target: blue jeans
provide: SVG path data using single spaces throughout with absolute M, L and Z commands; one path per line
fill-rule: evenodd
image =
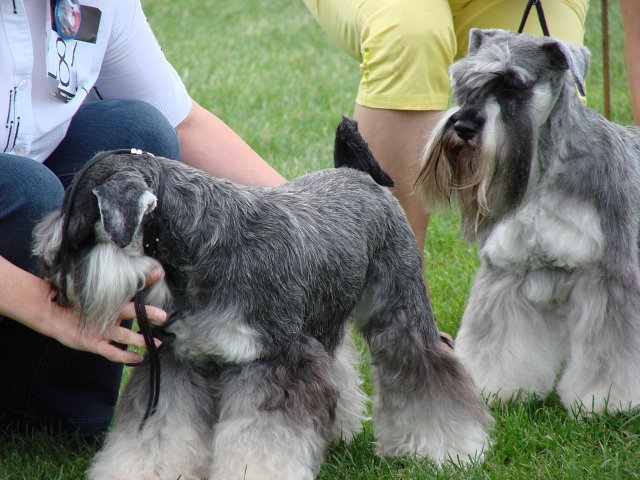
M 179 142 L 175 130 L 158 110 L 144 102 L 128 100 L 107 100 L 84 105 L 76 114 L 63 141 L 43 164 L 28 158 L 0 153 L 0 255 L 16 265 L 37 274 L 37 260 L 31 255 L 32 229 L 48 212 L 60 208 L 65 188 L 69 185 L 75 173 L 98 151 L 126 148 L 136 148 L 169 158 L 179 159 Z M 96 355 L 67 348 L 56 341 L 38 334 L 15 321 L 0 317 L 0 424 L 28 427 L 44 427 L 70 433 L 77 431 L 86 438 L 100 437 L 107 429 L 113 416 L 122 374 L 122 366 Z

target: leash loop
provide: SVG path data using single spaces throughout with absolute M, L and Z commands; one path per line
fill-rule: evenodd
M 520 25 L 518 29 L 517 33 L 522 33 L 524 29 L 527 19 L 533 6 L 535 6 L 538 17 L 542 31 L 544 36 L 549 37 L 550 35 L 543 9 L 542 5 L 541 0 L 528 0 Z

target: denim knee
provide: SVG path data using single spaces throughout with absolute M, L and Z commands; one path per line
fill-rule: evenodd
M 75 173 L 80 170 L 85 163 L 97 153 L 110 150 L 135 148 L 161 156 L 178 160 L 180 155 L 179 139 L 176 131 L 160 111 L 148 103 L 137 100 L 112 99 L 88 103 L 82 106 L 73 118 L 66 135 L 61 143 L 44 163 L 58 176 L 65 187 L 69 185 Z
M 36 259 L 31 254 L 33 228 L 46 214 L 61 207 L 64 191 L 59 179 L 47 168 L 38 162 L 28 158 L 13 155 L 1 154 L 0 159 L 2 170 L 0 182 L 0 255 L 16 265 L 28 271 L 35 272 Z
M 103 150 L 125 148 L 135 148 L 168 158 L 179 159 L 180 150 L 178 137 L 176 131 L 162 113 L 152 105 L 143 101 L 127 99 L 113 99 L 89 103 L 83 106 L 75 115 L 67 135 L 69 141 L 73 141 L 77 129 L 79 135 L 101 136 L 104 142 L 113 145 Z

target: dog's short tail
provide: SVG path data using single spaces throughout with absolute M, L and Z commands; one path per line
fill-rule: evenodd
M 337 128 L 336 132 L 334 148 L 334 165 L 336 168 L 347 167 L 359 170 L 369 174 L 378 184 L 388 187 L 393 187 L 394 183 L 390 176 L 382 169 L 370 150 L 367 144 L 358 131 L 357 122 L 346 117 L 343 117 L 341 122 Z

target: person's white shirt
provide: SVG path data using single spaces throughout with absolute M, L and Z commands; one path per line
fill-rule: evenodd
M 82 34 L 74 39 L 62 38 L 52 27 L 50 0 L 13 0 L 0 2 L 0 123 L 0 153 L 13 153 L 43 162 L 64 138 L 71 119 L 83 102 L 117 98 L 128 98 L 146 101 L 160 110 L 174 127 L 187 117 L 193 104 L 178 74 L 166 59 L 143 13 L 139 0 L 78 0 L 84 11 L 83 21 L 92 28 L 84 28 Z

